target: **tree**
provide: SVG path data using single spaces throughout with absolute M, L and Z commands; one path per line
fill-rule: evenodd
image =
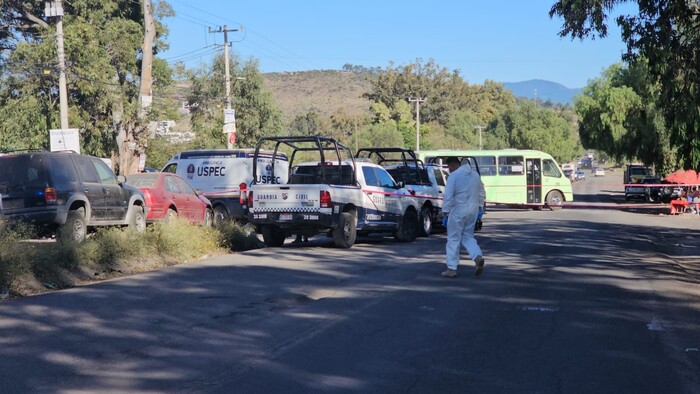
M 573 127 L 567 120 L 551 110 L 543 108 L 537 108 L 533 102 L 526 101 L 519 105 L 508 109 L 499 114 L 489 126 L 484 145 L 485 149 L 499 149 L 508 148 L 541 150 L 550 154 L 559 161 L 566 162 L 575 157 L 578 151 L 578 137 Z
M 327 123 L 322 119 L 318 110 L 312 107 L 306 114 L 296 116 L 294 120 L 291 122 L 290 130 L 293 135 L 313 136 L 316 135 L 330 136 L 330 131 Z
M 640 60 L 629 66 L 616 64 L 604 71 L 602 76 L 591 81 L 584 89 L 575 106 L 576 111 L 580 117 L 579 133 L 584 147 L 588 149 L 596 149 L 606 153 L 618 162 L 625 160 L 640 160 L 648 165 L 655 165 L 658 172 L 670 172 L 675 161 L 675 155 L 671 148 L 667 129 L 665 128 L 661 112 L 658 108 L 660 96 L 656 84 L 650 81 L 646 62 Z
M 514 103 L 514 99 L 510 91 L 505 89 L 503 85 L 489 80 L 483 85 L 469 85 L 461 76 L 458 70 L 450 71 L 438 65 L 431 59 L 425 63 L 420 58 L 414 63 L 399 67 L 389 66 L 375 78 L 370 79 L 372 86 L 372 91 L 363 95 L 374 103 L 381 103 L 388 108 L 393 120 L 399 121 L 397 108 L 410 97 L 422 97 L 427 99 L 420 107 L 421 123 L 427 123 L 436 122 L 445 126 L 449 120 L 449 114 L 456 110 L 473 111 L 482 122 L 488 122 L 492 120 L 496 113 Z
M 283 128 L 282 116 L 271 94 L 263 85 L 263 77 L 259 70 L 257 60 L 251 59 L 241 63 L 234 57 L 231 62 L 232 75 L 244 79 L 235 79 L 231 91 L 233 98 L 233 107 L 236 111 L 237 133 L 236 146 L 247 147 L 254 146 L 260 137 L 280 134 Z M 198 70 L 187 71 L 185 76 L 193 82 L 187 100 L 191 108 L 191 127 L 197 134 L 195 145 L 199 147 L 221 147 L 226 145 L 225 135 L 223 131 L 223 106 L 225 98 L 224 73 L 224 57 L 220 55 L 213 59 L 211 64 Z
M 622 59 L 632 64 L 642 57 L 648 61 L 649 74 L 653 83 L 658 83 L 660 90 L 660 102 L 665 124 L 668 128 L 670 145 L 678 152 L 677 163 L 686 168 L 700 168 L 700 92 L 700 69 L 698 65 L 698 48 L 700 48 L 700 3 L 696 0 L 638 1 L 639 13 L 619 16 L 616 20 L 622 31 L 622 38 L 627 46 L 627 52 Z M 581 39 L 607 36 L 607 18 L 615 6 L 628 0 L 582 0 L 578 1 L 560 0 L 553 4 L 550 11 L 550 17 L 559 16 L 564 19 L 560 35 Z
M 139 120 L 137 116 L 139 108 L 138 89 L 140 78 L 144 15 L 139 2 L 74 0 L 64 3 L 64 35 L 66 57 L 69 62 L 67 69 L 70 126 L 81 129 L 81 143 L 83 152 L 105 157 L 112 156 L 122 172 L 133 171 L 135 160 L 145 147 L 145 119 Z M 0 54 L 0 59 L 3 83 L 0 89 L 0 104 L 4 108 L 21 108 L 45 120 L 19 132 L 22 140 L 30 143 L 23 148 L 48 147 L 48 129 L 58 128 L 57 109 L 57 92 L 55 86 L 56 56 L 54 27 L 36 16 L 43 14 L 44 1 L 5 1 L 0 15 L 1 21 L 11 26 L 8 30 L 1 29 L 0 44 L 11 51 Z M 14 112 L 0 120 L 0 141 L 7 141 L 5 134 L 15 129 L 15 124 L 24 122 L 24 113 Z M 154 91 L 167 84 L 168 73 L 166 64 L 154 59 L 160 77 L 154 84 Z M 162 24 L 156 23 L 156 38 L 151 47 L 155 56 L 160 49 L 167 31 Z M 160 5 L 157 17 L 167 16 L 167 7 Z

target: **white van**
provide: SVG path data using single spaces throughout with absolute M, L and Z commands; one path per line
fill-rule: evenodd
M 203 194 L 211 201 L 214 212 L 214 219 L 215 223 L 228 218 L 247 220 L 246 188 L 253 182 L 253 163 L 254 149 L 208 149 L 206 150 L 188 150 L 175 155 L 164 167 L 162 171 L 176 174 L 187 180 L 193 188 L 202 190 Z M 284 153 L 278 152 L 275 160 L 273 160 L 274 151 L 262 151 L 258 159 L 256 183 L 269 184 L 287 184 L 288 158 Z M 276 169 L 274 178 L 272 174 L 273 165 Z

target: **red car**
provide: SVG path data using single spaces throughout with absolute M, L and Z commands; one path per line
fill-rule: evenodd
M 207 226 L 211 226 L 213 222 L 213 212 L 211 202 L 201 194 L 201 190 L 194 190 L 183 178 L 171 173 L 155 172 L 132 174 L 127 177 L 127 184 L 140 189 L 144 194 L 146 204 L 149 208 L 147 221 L 151 222 L 159 220 L 169 221 L 177 217 L 185 219 L 191 222 Z

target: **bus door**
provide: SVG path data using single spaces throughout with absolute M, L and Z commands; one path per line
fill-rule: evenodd
M 541 159 L 528 158 L 526 161 L 527 192 L 527 204 L 542 204 L 542 174 Z

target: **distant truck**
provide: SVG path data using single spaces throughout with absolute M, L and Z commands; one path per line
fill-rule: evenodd
M 272 151 L 260 151 L 258 157 L 257 174 L 253 176 L 255 149 L 206 149 L 184 151 L 175 155 L 164 167 L 162 171 L 176 174 L 187 180 L 192 187 L 202 190 L 204 196 L 211 201 L 214 214 L 214 224 L 230 218 L 243 221 L 247 220 L 247 211 L 246 188 L 255 181 L 260 184 L 282 184 L 287 183 L 288 165 L 287 155 L 278 152 L 275 164 L 278 168 L 276 175 L 272 175 Z
M 651 184 L 658 183 L 659 180 L 653 176 L 653 170 L 650 168 L 642 165 L 632 164 L 628 164 L 625 169 L 624 173 L 625 195 L 625 199 L 628 201 L 634 199 L 642 199 L 649 202 L 652 198 L 652 189 L 648 186 L 642 186 L 642 184 Z

